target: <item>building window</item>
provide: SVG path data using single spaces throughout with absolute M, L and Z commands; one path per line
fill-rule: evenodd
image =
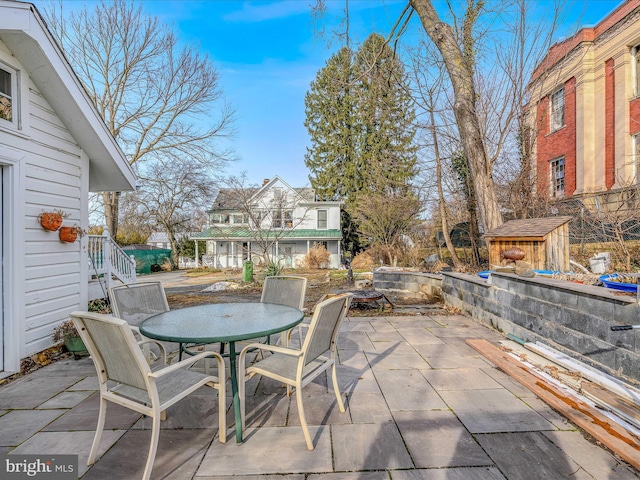
M 317 229 L 321 230 L 323 229 L 327 229 L 327 210 L 318 210 L 317 215 Z
M 216 213 L 211 215 L 211 220 L 213 224 L 229 224 L 230 222 L 230 216 L 227 214 L 222 214 Z
M 550 131 L 554 131 L 559 129 L 564 126 L 564 112 L 565 108 L 564 95 L 564 87 L 557 90 L 551 94 L 550 99 Z
M 234 224 L 247 224 L 248 222 L 248 215 L 244 214 L 232 214 L 231 216 L 233 225 Z
M 555 198 L 564 197 L 565 191 L 565 161 L 564 157 L 560 157 L 562 158 L 555 159 L 550 162 L 551 184 L 551 196 Z
M 277 209 L 272 211 L 273 219 L 272 224 L 274 228 L 293 228 L 293 214 L 292 210 L 285 210 Z
M 15 109 L 16 105 L 17 75 L 15 71 L 5 66 L 0 66 L 0 119 L 17 125 L 16 113 Z

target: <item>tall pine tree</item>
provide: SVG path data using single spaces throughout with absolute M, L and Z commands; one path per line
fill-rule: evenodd
M 344 248 L 354 254 L 361 250 L 356 227 L 349 212 L 361 193 L 387 194 L 391 196 L 410 192 L 410 181 L 416 176 L 416 147 L 413 142 L 415 134 L 415 112 L 413 108 L 404 66 L 379 34 L 371 34 L 355 54 L 349 47 L 344 47 L 330 58 L 324 68 L 319 71 L 305 98 L 306 124 L 312 142 L 305 156 L 305 163 L 311 172 L 310 181 L 320 200 L 345 200 L 345 213 L 343 217 Z

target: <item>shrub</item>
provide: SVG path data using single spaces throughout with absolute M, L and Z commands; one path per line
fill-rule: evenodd
M 351 263 L 351 267 L 354 269 L 363 270 L 371 270 L 375 266 L 375 262 L 368 252 L 361 252 L 355 256 Z
M 283 269 L 282 265 L 278 262 L 274 261 L 270 261 L 267 265 L 264 275 L 265 277 L 270 276 L 277 276 L 281 274 Z
M 308 268 L 324 269 L 328 268 L 331 254 L 322 244 L 314 243 L 313 247 L 309 249 L 309 250 L 305 257 L 305 266 Z

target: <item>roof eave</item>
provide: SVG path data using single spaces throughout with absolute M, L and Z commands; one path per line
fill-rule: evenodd
M 124 154 L 109 131 L 67 60 L 48 30 L 44 21 L 33 5 L 19 2 L 0 1 L 0 38 L 16 57 L 27 71 L 31 80 L 54 110 L 62 122 L 89 159 L 89 190 L 94 191 L 119 191 L 135 189 L 136 177 Z

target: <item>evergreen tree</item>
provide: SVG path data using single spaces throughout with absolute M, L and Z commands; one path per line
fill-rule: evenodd
M 385 194 L 391 196 L 410 192 L 410 181 L 416 176 L 416 147 L 413 142 L 415 131 L 415 114 L 408 88 L 408 81 L 403 65 L 379 34 L 371 34 L 355 54 L 349 47 L 344 47 L 330 58 L 324 68 L 319 71 L 305 98 L 306 114 L 305 124 L 311 138 L 311 145 L 305 156 L 305 163 L 311 172 L 310 181 L 320 200 L 344 200 L 346 208 L 343 217 L 343 233 L 345 249 L 353 254 L 361 250 L 356 226 L 350 212 L 361 193 Z
M 354 78 L 352 68 L 353 53 L 348 47 L 344 47 L 330 58 L 325 66 L 318 74 L 305 98 L 306 114 L 305 124 L 311 138 L 311 148 L 307 148 L 305 162 L 311 173 L 310 181 L 320 200 L 344 200 L 351 190 L 344 180 L 349 166 L 354 162 L 356 157 L 353 131 L 355 126 L 354 116 L 355 112 L 353 90 Z
M 359 144 L 355 175 L 359 179 L 353 183 L 358 186 L 356 192 L 363 190 L 373 193 L 395 195 L 406 192 L 408 184 L 417 174 L 416 161 L 416 147 L 413 143 L 416 130 L 415 125 L 415 113 L 408 86 L 408 79 L 402 63 L 395 55 L 382 36 L 374 33 L 368 37 L 357 53 L 355 67 L 358 76 L 356 94 L 357 117 L 359 121 Z

